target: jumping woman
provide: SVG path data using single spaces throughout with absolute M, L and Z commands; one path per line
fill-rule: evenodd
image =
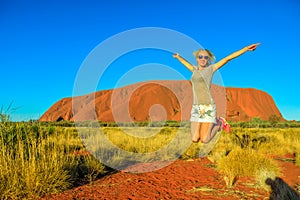
M 245 47 L 240 50 L 235 52 L 224 58 L 214 64 L 215 58 L 212 52 L 206 49 L 201 49 L 193 53 L 196 59 L 197 67 L 191 64 L 177 53 L 174 54 L 173 57 L 178 59 L 186 68 L 192 72 L 191 83 L 192 81 L 193 97 L 193 102 L 190 121 L 191 121 L 191 137 L 193 142 L 198 142 L 200 141 L 205 144 L 210 142 L 217 132 L 222 129 L 226 131 L 226 132 L 230 132 L 230 126 L 223 117 L 216 117 L 216 106 L 212 97 L 210 90 L 211 85 L 212 81 L 212 77 L 215 72 L 222 67 L 228 62 L 233 59 L 243 54 L 248 51 L 254 51 L 260 43 L 256 43 Z

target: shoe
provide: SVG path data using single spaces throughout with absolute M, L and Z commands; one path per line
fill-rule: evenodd
M 231 129 L 230 126 L 225 119 L 226 118 L 220 117 L 219 120 L 222 124 L 221 123 L 221 127 L 225 132 L 230 133 Z

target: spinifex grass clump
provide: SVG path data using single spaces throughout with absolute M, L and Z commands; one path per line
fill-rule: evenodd
M 256 179 L 257 183 L 260 187 L 264 187 L 264 183 L 267 178 L 273 178 L 279 174 L 279 168 L 275 162 L 272 159 L 268 158 L 254 150 L 249 148 L 244 149 L 237 147 L 230 152 L 227 156 L 219 160 L 218 165 L 218 169 L 220 173 L 224 175 L 224 178 L 228 187 L 232 187 L 239 176 L 240 177 L 253 177 Z
M 0 195 L 1 199 L 11 198 L 14 199 L 39 196 L 51 192 L 57 192 L 66 189 L 69 185 L 67 181 L 69 177 L 63 169 L 67 161 L 61 151 L 54 143 L 54 141 L 50 141 L 45 131 L 38 126 L 32 126 L 22 123 L 7 123 L 5 128 L 0 128 L 0 169 L 1 167 L 0 176 L 0 182 L 2 183 L 0 187 Z
M 90 156 L 75 155 L 73 151 L 79 150 L 83 148 L 80 140 L 76 135 L 73 130 L 60 127 L 42 126 L 37 123 L 22 123 L 0 122 L 0 199 L 13 199 L 36 198 L 49 193 L 55 193 L 66 189 L 76 184 L 76 182 L 84 180 L 91 180 L 100 173 L 103 172 L 104 167 Z
M 295 162 L 296 166 L 300 167 L 300 147 L 298 147 L 295 154 Z

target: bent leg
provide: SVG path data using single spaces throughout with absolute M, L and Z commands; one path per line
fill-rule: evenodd
M 201 123 L 201 128 L 199 132 L 200 132 L 200 134 L 201 142 L 205 142 L 207 137 L 208 137 L 211 127 L 213 123 L 209 123 L 205 122 L 206 123 Z
M 191 122 L 191 138 L 193 142 L 199 142 L 200 138 L 200 129 L 201 123 L 197 122 Z
M 220 124 L 218 123 L 203 123 L 202 127 L 201 125 L 201 130 L 200 132 L 201 136 L 201 140 L 203 143 L 207 143 L 211 141 L 214 137 L 219 130 L 220 132 Z

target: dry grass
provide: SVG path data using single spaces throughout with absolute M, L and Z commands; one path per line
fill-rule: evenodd
M 81 140 L 68 130 L 62 128 L 46 127 L 39 126 L 38 124 L 12 123 L 2 122 L 0 126 L 0 182 L 6 184 L 1 184 L 0 189 L 0 199 L 15 199 L 34 198 L 42 196 L 48 193 L 56 193 L 64 190 L 72 186 L 76 178 L 74 168 L 76 166 L 82 165 L 82 158 L 73 155 L 75 148 L 82 148 Z M 103 166 L 99 164 L 97 169 L 89 157 L 85 162 L 85 166 L 91 169 L 104 170 Z M 93 177 L 85 177 L 90 180 Z M 102 169 L 98 167 L 102 166 Z
M 248 129 L 235 128 L 231 134 L 227 135 L 223 134 L 209 158 L 217 163 L 218 169 L 223 175 L 228 187 L 232 187 L 235 181 L 239 176 L 254 177 L 257 183 L 257 186 L 268 190 L 269 188 L 265 183 L 266 178 L 273 178 L 279 175 L 279 168 L 270 156 L 276 155 L 283 156 L 287 154 L 292 154 L 296 153 L 296 164 L 299 163 L 299 159 L 298 155 L 299 149 L 300 133 L 299 129 L 258 129 L 256 128 Z
M 232 187 L 234 185 L 235 181 L 238 177 L 256 177 L 257 182 L 260 186 L 264 186 L 264 181 L 268 178 L 273 178 L 279 175 L 279 168 L 275 162 L 269 158 L 264 156 L 263 154 L 259 154 L 257 151 L 250 149 L 246 149 L 236 148 L 231 151 L 229 155 L 219 160 L 217 167 L 220 172 L 224 175 L 225 180 L 228 187 Z
M 300 167 L 300 146 L 298 149 L 297 147 L 296 153 L 294 154 L 296 154 L 295 158 L 295 162 L 296 166 Z
M 114 127 L 106 128 L 70 128 L 43 126 L 39 124 L 1 122 L 0 127 L 0 182 L 5 184 L 0 184 L 0 199 L 17 199 L 38 197 L 50 193 L 59 192 L 77 184 L 89 182 L 94 180 L 106 171 L 103 165 L 109 159 L 109 165 L 121 168 L 136 163 L 178 159 L 176 158 L 186 159 L 198 157 L 201 144 L 190 143 L 189 127 L 140 127 L 136 128 L 128 127 L 118 128 Z M 300 151 L 299 147 L 300 137 L 300 128 L 283 129 L 234 128 L 231 134 L 222 133 L 219 141 L 209 156 L 210 160 L 216 162 L 217 168 L 223 175 L 228 187 L 232 187 L 238 177 L 245 176 L 255 177 L 258 187 L 267 188 L 264 183 L 267 178 L 273 178 L 279 174 L 279 169 L 270 156 L 296 153 L 296 165 L 300 166 Z M 79 139 L 77 131 L 81 134 Z M 83 142 L 88 151 L 84 148 Z
M 103 163 L 104 163 L 110 167 L 121 170 L 131 165 L 140 163 L 160 161 L 168 161 L 176 159 L 182 155 L 190 146 L 191 142 L 188 135 L 186 135 L 188 132 L 186 128 L 174 128 L 166 127 L 156 128 L 144 127 L 134 128 L 126 127 L 120 128 L 113 127 L 109 128 L 102 128 L 98 129 L 90 128 L 79 128 L 79 132 L 85 147 Z

